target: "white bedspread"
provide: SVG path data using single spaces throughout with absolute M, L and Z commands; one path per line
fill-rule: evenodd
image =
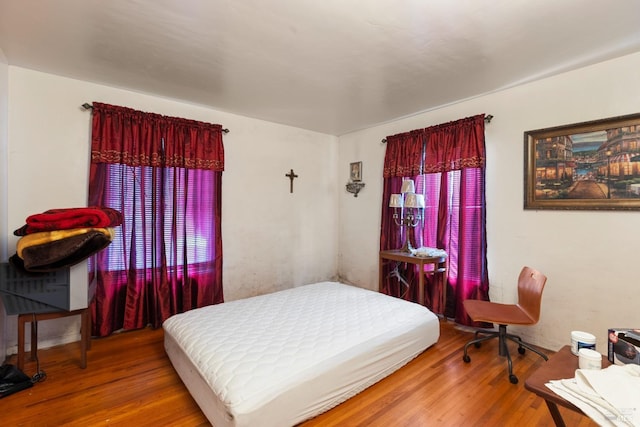
M 163 325 L 168 339 L 177 345 L 219 400 L 217 407 L 225 408 L 228 425 L 241 426 L 293 425 L 333 407 L 401 367 L 437 340 L 439 336 L 438 318 L 423 306 L 360 288 L 332 282 L 324 282 L 252 298 L 201 308 L 171 317 Z M 210 421 L 214 422 L 200 400 L 194 396 Z M 167 346 L 167 351 L 179 372 L 172 354 Z M 215 416 L 216 427 L 221 423 L 219 416 Z

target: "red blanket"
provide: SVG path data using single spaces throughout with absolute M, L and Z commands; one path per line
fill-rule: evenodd
M 29 216 L 26 220 L 26 224 L 20 228 L 14 231 L 14 235 L 19 236 L 45 231 L 62 230 L 87 227 L 114 227 L 122 224 L 122 216 L 120 212 L 114 209 L 103 207 L 87 207 L 85 208 L 75 208 L 53 209 L 46 211 L 42 213 Z

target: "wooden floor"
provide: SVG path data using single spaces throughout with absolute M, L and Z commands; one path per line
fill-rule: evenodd
M 163 331 L 146 329 L 93 340 L 86 369 L 79 369 L 79 342 L 39 351 L 40 367 L 47 375 L 47 379 L 30 388 L 0 400 L 0 424 L 4 426 L 82 426 L 105 425 L 147 426 L 197 426 L 209 424 L 173 369 L 163 349 Z M 479 349 L 471 348 L 471 364 L 462 362 L 462 346 L 473 334 L 461 330 L 450 322 L 441 322 L 441 337 L 438 343 L 397 372 L 332 410 L 302 424 L 303 427 L 324 426 L 548 426 L 554 425 L 543 400 L 524 389 L 524 380 L 544 361 L 531 351 L 522 356 L 514 350 L 514 373 L 521 379 L 518 385 L 510 384 L 506 371 L 506 361 L 496 355 L 496 342 L 486 343 Z M 568 426 L 596 426 L 588 417 L 560 408 Z M 36 371 L 36 362 L 27 362 L 24 372 L 32 376 Z M 15 364 L 15 355 L 7 361 Z

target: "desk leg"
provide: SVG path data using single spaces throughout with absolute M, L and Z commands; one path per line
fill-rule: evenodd
M 80 367 L 85 370 L 87 357 L 86 355 L 89 344 L 90 336 L 89 326 L 90 322 L 89 313 L 89 309 L 84 309 L 81 313 L 81 360 Z
M 442 316 L 446 321 L 445 310 L 446 312 L 447 292 L 447 282 L 448 276 L 447 259 L 442 264 L 438 265 L 438 268 L 443 270 L 441 280 L 441 310 Z
M 555 403 L 548 400 L 545 400 L 545 402 L 553 419 L 556 426 L 559 427 L 566 427 L 566 426 L 557 406 Z
M 418 304 L 425 306 L 425 292 L 424 277 L 425 275 L 424 268 L 423 264 L 418 264 L 419 269 L 418 298 Z
M 380 255 L 379 260 L 379 292 L 382 292 L 383 288 L 383 259 Z
M 25 339 L 24 335 L 25 331 L 25 322 L 23 317 L 20 314 L 18 317 L 18 356 L 17 365 L 18 369 L 23 370 L 24 366 L 24 353 Z
M 31 353 L 30 359 L 31 361 L 36 360 L 37 356 L 38 337 L 37 330 L 38 326 L 37 321 L 37 319 L 32 319 L 31 324 L 31 348 L 30 355 Z

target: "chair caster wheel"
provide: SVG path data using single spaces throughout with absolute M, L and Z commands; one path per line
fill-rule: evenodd
M 463 361 L 466 363 L 470 363 L 471 360 L 469 356 L 468 355 L 464 355 L 463 357 Z
M 525 353 L 525 348 L 523 347 L 519 347 L 518 349 L 518 353 L 522 355 L 526 354 Z
M 509 380 L 512 384 L 516 384 L 518 383 L 518 379 L 516 375 L 512 374 L 509 375 Z

